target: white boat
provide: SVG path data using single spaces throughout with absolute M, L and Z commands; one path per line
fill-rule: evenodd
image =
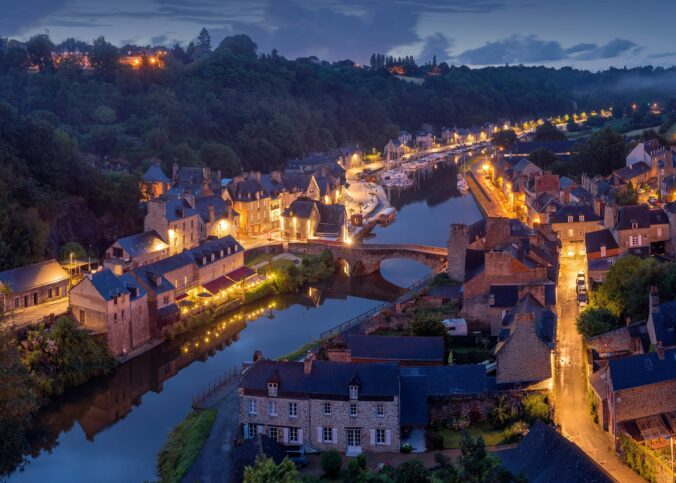
M 468 191 L 469 191 L 469 187 L 463 175 L 459 173 L 458 172 L 457 179 L 457 187 L 460 192 L 464 193 Z

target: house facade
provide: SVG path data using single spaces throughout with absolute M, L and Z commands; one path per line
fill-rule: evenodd
M 147 213 L 144 219 L 144 232 L 155 230 L 169 246 L 169 254 L 176 254 L 199 245 L 200 238 L 200 219 L 199 214 L 194 207 L 194 198 L 189 198 L 193 203 L 183 198 L 163 198 L 147 201 Z
M 395 364 L 358 364 L 317 361 L 312 357 L 308 357 L 305 362 L 281 362 L 265 360 L 257 360 L 246 370 L 238 387 L 239 395 L 239 419 L 243 437 L 250 438 L 262 433 L 283 444 L 304 444 L 322 451 L 333 449 L 353 455 L 363 452 L 397 452 L 400 444 L 399 367 Z
M 595 213 L 591 207 L 583 205 L 568 205 L 561 208 L 549 216 L 549 221 L 553 230 L 561 242 L 561 253 L 565 256 L 571 257 L 578 256 L 584 256 L 586 253 L 585 240 L 586 234 L 602 229 L 603 225 L 601 224 L 602 218 Z
M 7 290 L 0 294 L 0 303 L 5 311 L 14 311 L 28 308 L 67 297 L 69 281 L 69 276 L 56 260 L 52 259 L 42 262 L 1 272 L 0 273 L 0 287 Z
M 121 238 L 115 241 L 106 251 L 104 259 L 104 267 L 109 269 L 117 275 L 127 272 L 134 268 L 152 263 L 162 259 L 168 257 L 170 253 L 170 247 L 159 234 L 156 230 L 151 230 L 143 233 L 136 234 Z

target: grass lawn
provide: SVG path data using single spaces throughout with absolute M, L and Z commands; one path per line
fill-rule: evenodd
M 271 253 L 260 253 L 254 257 L 250 260 L 246 262 L 247 267 L 252 267 L 262 262 L 269 262 L 272 257 L 276 255 L 277 254 Z
M 197 457 L 201 448 L 209 436 L 217 414 L 216 408 L 203 411 L 191 411 L 184 420 L 172 430 L 158 456 L 158 467 L 162 482 L 180 482 Z
M 478 436 L 482 436 L 487 447 L 488 446 L 496 446 L 504 443 L 504 430 L 492 429 L 488 429 L 477 426 L 471 426 L 465 430 L 471 435 L 472 439 L 476 439 Z M 444 448 L 449 449 L 453 449 L 460 448 L 460 443 L 462 439 L 462 431 L 456 431 L 445 428 L 438 432 L 443 436 L 444 442 Z

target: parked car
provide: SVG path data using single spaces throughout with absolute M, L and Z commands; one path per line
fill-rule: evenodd
M 291 461 L 295 464 L 297 468 L 305 468 L 308 464 L 305 447 L 304 445 L 287 445 L 285 448 L 285 452 Z
M 582 290 L 585 290 L 586 292 L 586 284 L 584 279 L 579 279 L 579 277 L 576 281 L 576 291 L 579 292 Z
M 585 289 L 585 291 L 579 292 L 577 296 L 577 300 L 578 306 L 582 308 L 587 306 L 589 301 L 588 296 Z

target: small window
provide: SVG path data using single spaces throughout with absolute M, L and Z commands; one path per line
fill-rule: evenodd
M 48 298 L 50 298 L 50 300 L 53 296 L 53 289 L 51 288 L 49 289 L 48 290 Z
M 299 443 L 299 429 L 297 428 L 289 428 L 289 442 L 292 443 Z
M 168 305 L 169 303 L 169 296 L 165 296 L 164 295 L 163 300 L 164 305 Z
M 271 397 L 277 397 L 278 388 L 278 384 L 273 382 L 269 383 L 268 384 L 268 396 Z
M 297 403 L 295 402 L 290 402 L 289 405 L 289 417 L 297 417 Z
M 376 437 L 374 442 L 378 445 L 382 445 L 386 444 L 386 433 L 385 429 L 376 429 L 375 435 Z
M 384 404 L 382 403 L 378 403 L 376 406 L 376 415 L 379 417 L 383 417 L 384 415 Z
M 657 229 L 657 237 L 662 237 L 662 229 L 663 228 L 659 227 Z
M 57 286 L 55 289 L 55 293 L 56 297 L 59 297 L 60 295 L 60 287 Z
M 357 403 L 350 403 L 349 408 L 349 415 L 353 417 L 357 416 Z
M 257 415 L 256 400 L 253 399 L 249 399 L 248 402 L 248 413 L 251 415 Z
M 19 298 L 17 297 L 15 297 L 14 300 L 14 308 L 17 309 L 19 308 L 20 302 Z
M 113 315 L 114 315 L 114 321 L 117 321 L 117 315 L 118 315 L 116 311 Z
M 331 403 L 329 402 L 325 402 L 323 405 L 323 410 L 324 408 L 323 414 L 329 416 L 331 415 Z
M 632 230 L 637 230 L 638 228 L 638 223 L 634 221 L 632 223 Z
M 580 214 L 582 215 L 579 215 L 579 222 L 584 222 L 585 220 L 585 219 L 584 215 Z
M 600 249 L 601 257 L 604 258 L 607 256 L 607 249 L 605 245 L 601 245 Z
M 641 235 L 631 235 L 629 239 L 629 243 L 630 247 L 637 247 L 641 246 Z
M 121 311 L 121 319 L 124 320 L 125 316 L 125 312 L 123 308 Z
M 277 410 L 276 401 L 272 400 L 274 401 L 269 401 L 268 406 L 268 414 L 271 416 L 276 416 L 277 414 Z
M 352 386 L 349 386 L 349 391 L 350 399 L 358 399 L 358 386 L 354 385 L 350 385 Z
M 572 215 L 568 215 L 567 220 L 570 223 L 574 222 L 574 217 Z
M 279 428 L 275 427 L 270 427 L 268 431 L 268 434 L 270 438 L 274 441 L 277 441 L 279 437 Z
M 333 441 L 333 432 L 331 427 L 323 427 L 322 430 L 322 438 L 323 442 L 330 443 L 334 442 Z

